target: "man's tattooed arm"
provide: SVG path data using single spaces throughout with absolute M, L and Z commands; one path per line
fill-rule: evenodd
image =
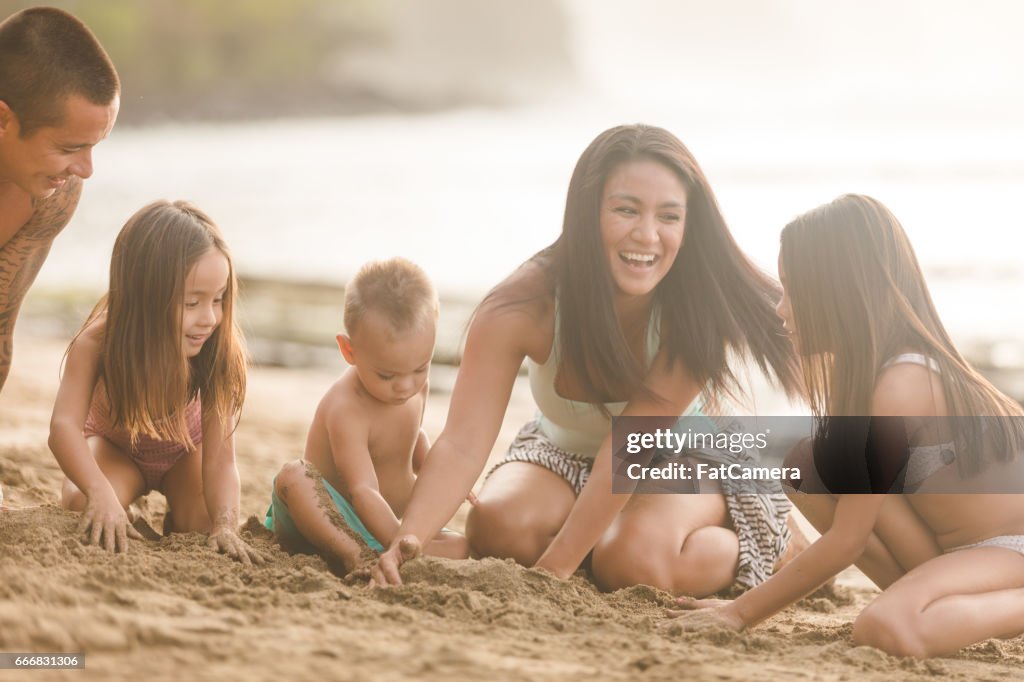
M 48 198 L 34 202 L 32 217 L 0 249 L 0 391 L 6 381 L 12 361 L 14 326 L 23 298 L 36 277 L 47 256 L 53 241 L 70 220 L 78 204 L 82 190 L 82 179 L 72 176 L 58 192 Z

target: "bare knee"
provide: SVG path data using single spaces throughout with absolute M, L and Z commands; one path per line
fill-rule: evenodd
M 522 565 L 531 566 L 538 560 L 552 537 L 518 509 L 511 508 L 508 504 L 480 499 L 469 511 L 466 526 L 466 535 L 473 552 L 480 557 L 488 556 L 502 558 L 511 558 Z
M 896 656 L 920 658 L 927 658 L 929 653 L 921 632 L 920 613 L 905 605 L 887 604 L 880 598 L 866 607 L 856 619 L 853 626 L 853 638 L 856 645 L 874 647 Z
M 307 476 L 307 471 L 311 470 L 315 471 L 311 464 L 302 459 L 297 459 L 285 463 L 277 475 L 274 480 L 274 490 L 278 497 L 286 501 L 288 488 L 300 484 Z
M 736 533 L 727 528 L 716 526 L 706 526 L 696 530 L 687 538 L 680 556 L 680 569 L 677 573 L 675 586 L 673 591 L 678 594 L 696 597 L 704 597 L 720 591 L 730 586 L 736 579 L 739 555 L 739 541 Z
M 646 533 L 640 528 L 626 529 L 602 540 L 594 550 L 592 565 L 595 581 L 603 590 L 615 590 L 639 584 L 649 585 L 679 595 L 703 597 L 725 589 L 735 580 L 739 541 L 731 530 L 722 527 L 708 526 L 696 530 L 687 537 L 681 549 L 664 547 L 664 537 Z
M 601 590 L 612 591 L 640 584 L 649 585 L 669 592 L 673 591 L 672 571 L 667 557 L 659 556 L 653 542 L 639 533 L 619 533 L 610 538 L 604 539 L 594 548 L 591 565 L 594 579 Z

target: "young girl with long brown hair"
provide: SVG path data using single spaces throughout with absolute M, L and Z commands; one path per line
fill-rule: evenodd
M 880 461 L 861 461 L 872 491 L 916 492 L 908 495 L 832 494 L 838 492 L 868 492 L 850 484 L 851 461 L 836 461 L 838 453 L 851 451 L 819 429 L 813 448 L 794 451 L 792 459 L 808 475 L 791 499 L 824 535 L 769 580 L 735 600 L 680 600 L 683 611 L 674 612 L 689 630 L 713 624 L 738 629 L 753 626 L 805 595 L 854 562 L 884 591 L 856 618 L 853 640 L 894 654 L 921 658 L 947 654 L 988 637 L 1012 637 L 1024 633 L 1024 495 L 994 493 L 999 477 L 1019 481 L 1020 454 L 1024 443 L 1024 410 L 977 373 L 956 349 L 939 318 L 908 239 L 896 218 L 877 199 L 849 194 L 795 219 L 782 233 L 779 267 L 785 294 L 777 309 L 801 358 L 809 403 L 826 430 L 849 435 L 850 429 L 830 429 L 828 423 L 868 415 L 872 432 L 888 431 L 890 445 L 877 448 Z
M 60 501 L 64 508 L 83 512 L 78 530 L 110 551 L 126 551 L 128 537 L 140 538 L 125 512 L 134 500 L 153 489 L 163 492 L 169 506 L 164 530 L 209 533 L 209 546 L 246 563 L 263 559 L 237 535 L 239 508 L 239 479 L 234 457 L 233 429 L 244 399 L 246 374 L 244 344 L 233 313 L 237 284 L 229 251 L 218 228 L 208 216 L 190 203 L 157 201 L 132 215 L 116 239 L 111 262 L 109 288 L 69 347 L 51 422 L 49 445 L 66 476 Z

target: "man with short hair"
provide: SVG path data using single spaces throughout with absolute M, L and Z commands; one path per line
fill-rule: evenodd
M 92 175 L 91 149 L 109 134 L 118 114 L 120 83 L 112 62 L 89 29 L 72 15 L 54 8 L 31 8 L 15 14 L 0 23 L 0 391 L 6 380 L 12 363 L 14 326 L 21 303 L 44 261 L 57 234 L 67 225 L 79 202 L 83 180 Z M 4 505 L 0 488 L 0 510 Z
M 31 8 L 13 15 L 0 24 L 0 391 L 6 381 L 12 361 L 14 324 L 24 295 L 35 278 L 57 234 L 65 227 L 76 209 L 82 190 L 82 181 L 92 175 L 91 148 L 108 135 L 118 114 L 120 83 L 111 61 L 89 29 L 72 15 L 54 8 Z

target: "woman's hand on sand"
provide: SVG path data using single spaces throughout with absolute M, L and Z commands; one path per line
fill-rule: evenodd
M 207 544 L 211 548 L 232 558 L 239 561 L 245 565 L 262 564 L 266 561 L 265 557 L 247 544 L 233 528 L 215 528 L 210 534 Z
M 399 570 L 404 563 L 422 554 L 422 542 L 414 535 L 405 535 L 395 539 L 387 550 L 380 555 L 376 563 L 370 570 L 370 587 L 393 585 L 400 585 L 402 582 Z
M 86 508 L 82 512 L 77 532 L 87 538 L 87 544 L 100 546 L 111 552 L 128 552 L 128 538 L 139 540 L 143 539 L 140 533 L 130 525 L 127 514 L 112 490 L 108 489 L 87 496 Z
M 679 629 L 685 632 L 689 632 L 707 629 L 726 629 L 734 631 L 740 631 L 744 629 L 745 625 L 732 600 L 712 599 L 696 599 L 688 597 L 681 597 L 676 600 L 679 609 L 668 609 L 667 614 L 669 618 L 673 619 L 662 624 L 661 629 Z

